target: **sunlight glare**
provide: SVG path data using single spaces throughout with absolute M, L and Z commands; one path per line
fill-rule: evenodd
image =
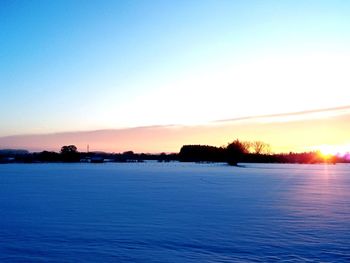
M 316 148 L 321 152 L 322 156 L 326 157 L 333 156 L 338 156 L 342 157 L 346 155 L 350 150 L 350 145 L 321 145 Z

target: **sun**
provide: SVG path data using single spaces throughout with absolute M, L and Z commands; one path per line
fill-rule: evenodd
M 317 147 L 323 157 L 338 156 L 343 156 L 349 152 L 350 150 L 350 145 L 321 145 Z
M 331 155 L 335 155 L 337 152 L 336 148 L 329 145 L 323 145 L 319 147 L 319 151 L 320 151 L 322 155 L 327 156 Z

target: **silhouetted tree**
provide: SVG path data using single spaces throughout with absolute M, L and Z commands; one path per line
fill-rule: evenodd
M 245 154 L 250 153 L 251 151 L 252 146 L 252 142 L 246 141 L 240 141 L 240 142 L 245 150 Z
M 39 153 L 38 152 L 37 157 L 38 161 L 43 162 L 56 162 L 60 160 L 60 156 L 59 154 L 55 152 L 44 151 Z
M 159 162 L 163 162 L 167 161 L 167 157 L 166 153 L 163 152 L 159 155 L 158 160 Z
M 64 146 L 62 147 L 60 152 L 61 156 L 61 160 L 65 162 L 76 162 L 80 161 L 80 156 L 78 150 L 77 152 L 77 147 L 74 145 L 67 145 L 69 146 Z
M 69 146 L 65 146 L 61 147 L 61 154 L 72 153 L 77 153 L 77 147 L 74 145 L 67 145 Z
M 122 155 L 125 160 L 128 161 L 136 161 L 138 159 L 136 154 L 132 151 L 124 151 Z
M 230 165 L 237 165 L 237 163 L 242 161 L 244 156 L 244 155 L 249 153 L 249 149 L 247 148 L 247 144 L 243 143 L 237 139 L 231 143 L 230 142 L 226 148 L 226 153 L 227 163 Z
M 199 162 L 203 161 L 210 162 L 216 162 L 223 161 L 225 160 L 224 155 L 224 150 L 225 149 L 212 146 L 204 145 L 184 145 L 181 149 L 179 155 L 179 160 L 185 162 Z
M 252 149 L 254 154 L 269 154 L 270 152 L 270 145 L 261 141 L 254 141 L 251 143 L 251 147 Z

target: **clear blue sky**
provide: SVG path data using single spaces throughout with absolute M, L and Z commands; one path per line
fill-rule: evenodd
M 10 1 L 2 0 L 0 6 L 0 136 L 18 134 L 101 129 L 147 125 L 186 124 L 257 114 L 265 114 L 350 105 L 348 68 L 350 55 L 350 1 L 203 1 L 77 1 Z

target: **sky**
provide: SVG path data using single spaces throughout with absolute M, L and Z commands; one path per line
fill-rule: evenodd
M 75 144 L 79 151 L 86 151 L 89 144 L 89 151 L 122 152 L 131 150 L 137 152 L 151 153 L 170 152 L 178 152 L 183 144 L 205 144 L 219 146 L 225 146 L 235 138 L 245 141 L 259 140 L 270 143 L 271 150 L 276 153 L 301 152 L 305 151 L 326 150 L 325 154 L 344 154 L 349 150 L 350 144 L 349 140 L 350 120 L 350 107 L 340 107 L 340 108 L 284 114 L 266 115 L 244 118 L 240 118 L 214 122 L 202 125 L 170 125 L 150 126 L 131 128 L 102 130 L 79 132 L 68 132 L 45 134 L 0 137 L 0 144 L 7 148 L 30 149 L 34 151 L 49 150 L 58 151 L 62 145 Z
M 350 65 L 350 2 L 345 0 L 313 1 L 204 1 L 132 1 L 23 1 L 5 0 L 0 2 L 0 124 L 0 147 L 27 147 L 31 149 L 58 148 L 58 144 L 70 141 L 52 137 L 50 143 L 43 143 L 42 139 L 53 134 L 79 133 L 103 130 L 126 131 L 137 130 L 141 143 L 148 134 L 140 132 L 146 127 L 177 127 L 170 137 L 164 136 L 174 145 L 167 147 L 162 140 L 138 148 L 149 152 L 161 150 L 175 151 L 182 143 L 198 142 L 203 137 L 203 144 L 220 144 L 251 133 L 250 139 L 264 137 L 277 151 L 283 149 L 298 150 L 302 147 L 296 141 L 306 141 L 314 123 L 322 121 L 322 127 L 332 126 L 332 134 L 328 131 L 316 141 L 305 143 L 303 150 L 326 144 L 350 144 L 350 137 L 342 132 L 345 122 L 349 120 L 339 108 L 350 106 L 350 78 L 348 72 Z M 249 128 L 240 122 L 234 122 L 227 133 L 227 124 L 221 124 L 213 130 L 213 122 L 250 117 Z M 97 137 L 91 137 L 87 141 L 106 150 L 117 151 L 125 148 L 105 141 L 108 147 L 98 143 Z M 289 118 L 296 112 L 320 111 L 316 117 L 312 114 L 302 121 Z M 290 128 L 281 141 L 274 136 L 261 136 L 261 132 L 272 135 L 282 126 Z M 268 131 L 257 116 L 283 114 L 271 119 Z M 40 139 L 34 144 L 19 135 L 38 135 Z M 23 139 L 10 143 L 7 139 L 14 136 Z M 288 132 L 298 133 L 298 138 L 291 138 Z M 337 142 L 332 142 L 333 137 L 342 135 Z M 330 118 L 328 108 L 335 114 Z M 193 133 L 199 126 L 201 132 Z M 245 133 L 238 132 L 246 129 Z

